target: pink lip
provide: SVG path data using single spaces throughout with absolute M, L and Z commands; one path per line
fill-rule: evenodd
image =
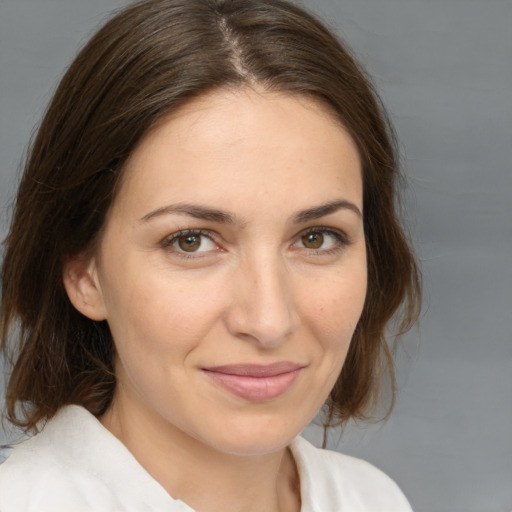
M 246 400 L 253 401 L 262 401 L 274 399 L 283 394 L 289 389 L 298 376 L 300 371 L 304 366 L 289 362 L 280 362 L 267 365 L 242 364 L 240 365 L 229 365 L 205 368 L 203 370 L 208 377 L 235 395 Z

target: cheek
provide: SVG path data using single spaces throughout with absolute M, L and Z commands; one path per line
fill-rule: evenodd
M 190 282 L 184 283 L 170 273 L 160 272 L 153 276 L 149 272 L 142 277 L 123 280 L 123 284 L 111 286 L 112 292 L 108 301 L 109 323 L 119 354 L 128 350 L 143 358 L 157 359 L 164 354 L 176 354 L 188 352 L 198 344 L 208 331 L 219 307 L 219 297 L 213 291 L 204 290 L 207 283 L 203 282 L 200 287 Z
M 328 278 L 318 280 L 315 287 L 309 286 L 309 293 L 305 293 L 301 296 L 303 307 L 302 312 L 303 324 L 306 329 L 307 346 L 313 355 L 313 372 L 303 395 L 303 403 L 306 396 L 310 397 L 312 406 L 309 411 L 313 416 L 326 400 L 340 374 L 356 327 L 363 309 L 366 293 L 366 265 L 351 266 L 350 272 L 332 272 Z
M 201 305 L 198 298 L 191 292 L 185 300 L 184 290 L 179 285 L 171 286 L 162 279 L 156 280 L 146 279 L 132 282 L 131 293 L 117 294 L 117 301 L 112 303 L 112 314 L 109 322 L 117 351 L 118 363 L 118 382 L 133 389 L 148 402 L 155 400 L 165 402 L 165 397 L 170 385 L 177 386 L 186 376 L 188 367 L 186 361 L 189 356 L 200 344 L 208 329 L 208 314 Z
M 307 299 L 310 306 L 310 323 L 315 330 L 318 336 L 325 343 L 337 347 L 344 345 L 348 346 L 363 310 L 366 294 L 367 281 L 366 274 L 366 266 L 360 266 L 347 275 L 342 274 L 337 278 L 333 278 L 318 286 L 316 292 L 309 294 Z

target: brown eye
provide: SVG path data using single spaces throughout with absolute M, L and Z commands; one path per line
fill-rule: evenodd
M 304 246 L 309 249 L 317 249 L 321 248 L 324 242 L 324 236 L 322 233 L 314 232 L 302 236 L 301 239 Z
M 205 256 L 206 253 L 211 253 L 221 249 L 215 242 L 212 235 L 208 232 L 204 232 L 201 230 L 183 230 L 170 235 L 161 242 L 161 246 L 169 253 L 175 255 L 180 255 L 184 257 L 196 257 Z
M 179 237 L 177 241 L 180 249 L 186 252 L 195 252 L 201 245 L 201 236 L 197 235 L 185 235 Z

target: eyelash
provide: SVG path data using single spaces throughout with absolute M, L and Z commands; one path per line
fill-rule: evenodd
M 191 236 L 198 236 L 207 238 L 216 244 L 215 236 L 213 236 L 212 232 L 208 230 L 198 229 L 185 229 L 173 233 L 165 238 L 160 244 L 164 249 L 185 259 L 196 259 L 201 257 L 203 255 L 200 253 L 192 252 L 188 253 L 174 248 L 172 245 L 182 237 Z
M 335 246 L 329 249 L 316 249 L 300 248 L 307 251 L 314 256 L 322 256 L 336 254 L 352 243 L 351 240 L 343 231 L 324 226 L 315 226 L 315 227 L 304 230 L 296 237 L 299 241 L 302 237 L 314 234 L 319 234 L 331 236 L 335 238 L 336 242 Z
M 309 249 L 305 247 L 298 248 L 297 250 L 304 250 L 314 256 L 321 256 L 334 254 L 342 250 L 347 246 L 351 244 L 350 238 L 342 231 L 328 227 L 322 226 L 317 226 L 307 229 L 299 233 L 295 238 L 294 245 L 304 237 L 313 234 L 320 234 L 334 237 L 337 242 L 335 246 L 329 249 Z M 202 253 L 181 251 L 173 247 L 173 244 L 182 237 L 189 236 L 198 236 L 207 238 L 217 244 L 216 237 L 212 231 L 200 229 L 185 229 L 173 233 L 162 240 L 160 244 L 162 248 L 184 259 L 196 259 L 202 257 Z

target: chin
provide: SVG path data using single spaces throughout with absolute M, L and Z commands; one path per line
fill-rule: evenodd
M 228 427 L 225 422 L 222 427 L 215 432 L 210 430 L 207 441 L 205 438 L 199 440 L 208 444 L 217 451 L 231 455 L 244 456 L 251 456 L 264 455 L 278 452 L 286 448 L 305 427 L 308 422 L 299 421 L 295 424 L 275 418 L 262 416 L 245 422 L 233 422 Z
M 260 456 L 266 455 L 279 452 L 286 448 L 293 440 L 295 436 L 291 438 L 281 439 L 260 439 L 256 440 L 255 438 L 248 439 L 226 440 L 220 441 L 219 444 L 212 446 L 216 451 L 230 455 L 243 457 Z

